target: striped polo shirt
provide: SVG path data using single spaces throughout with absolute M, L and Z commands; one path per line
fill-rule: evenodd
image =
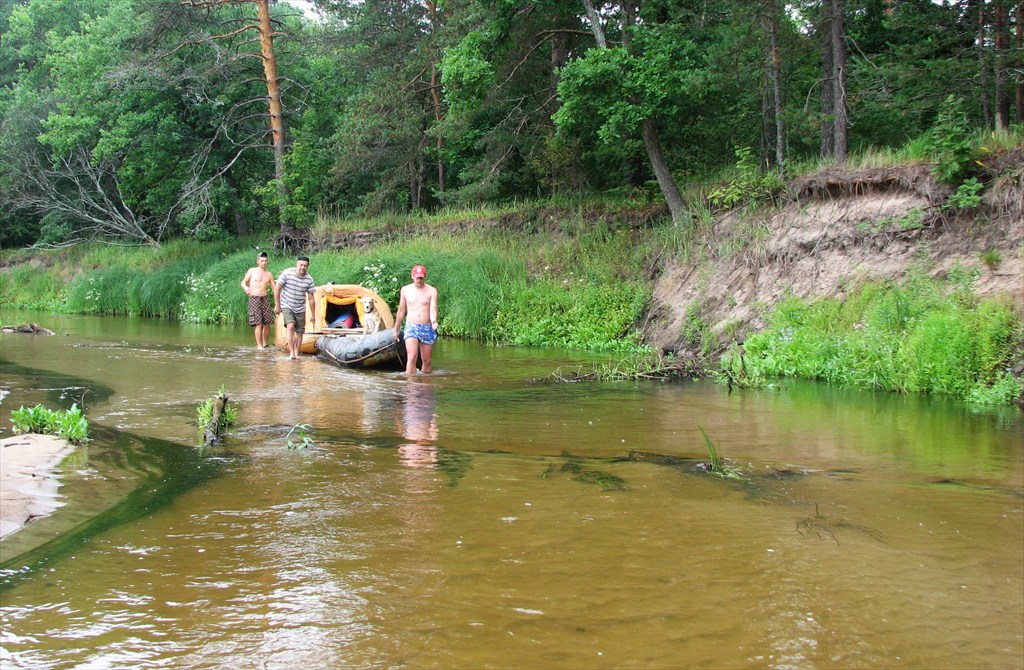
M 279 307 L 298 313 L 306 312 L 306 293 L 315 293 L 315 283 L 308 271 L 304 278 L 298 278 L 295 268 L 287 268 L 279 275 L 277 282 L 281 287 Z

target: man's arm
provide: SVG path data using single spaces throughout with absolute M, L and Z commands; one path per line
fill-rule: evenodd
M 316 314 L 315 293 L 307 292 L 306 296 L 307 304 L 310 314 L 310 321 L 314 329 L 316 328 Z
M 401 325 L 401 324 L 407 310 L 406 296 L 404 286 L 400 292 L 400 300 L 398 309 L 395 316 L 394 334 L 397 338 Z
M 429 307 L 429 311 L 432 330 L 437 331 L 438 327 L 437 307 L 438 299 L 438 295 L 436 290 L 431 292 Z
M 246 294 L 249 295 L 250 291 L 248 283 L 250 279 L 252 273 L 252 269 L 249 269 L 244 276 L 241 282 L 241 287 Z
M 273 289 L 275 300 L 275 305 L 274 309 L 275 313 L 281 313 L 280 301 L 280 297 L 282 285 L 279 281 L 273 283 Z

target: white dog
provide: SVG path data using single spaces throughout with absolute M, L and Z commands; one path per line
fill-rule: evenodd
M 360 297 L 364 310 L 363 322 L 364 328 L 364 336 L 375 333 L 381 330 L 381 320 L 375 309 L 374 300 L 369 297 Z

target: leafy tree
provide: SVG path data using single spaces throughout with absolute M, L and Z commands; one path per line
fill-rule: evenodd
M 274 155 L 274 182 L 279 213 L 281 240 L 286 241 L 295 235 L 295 227 L 288 214 L 288 183 L 285 177 L 286 135 L 286 126 L 274 39 L 282 34 L 280 30 L 281 22 L 271 19 L 270 0 L 181 0 L 182 4 L 195 9 L 214 9 L 229 6 L 245 4 L 255 6 L 256 18 L 243 15 L 239 25 L 222 34 L 205 36 L 209 40 L 228 40 L 254 33 L 258 34 L 259 50 L 259 59 L 262 65 L 267 94 L 268 115 L 270 129 L 269 140 Z
M 631 4 L 622 4 L 621 46 L 590 49 L 563 68 L 559 91 L 564 103 L 555 115 L 556 122 L 564 132 L 572 132 L 591 119 L 598 119 L 597 136 L 602 143 L 616 143 L 640 135 L 651 165 L 675 222 L 680 225 L 686 218 L 684 202 L 662 151 L 657 118 L 678 116 L 682 106 L 698 96 L 704 73 L 704 54 L 689 36 L 687 28 L 679 22 L 661 21 L 637 23 Z M 591 22 L 597 45 L 608 43 L 601 26 Z M 592 6 L 589 12 L 595 21 L 599 14 Z

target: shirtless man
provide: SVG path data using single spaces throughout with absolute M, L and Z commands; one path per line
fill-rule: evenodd
M 267 293 L 274 280 L 273 274 L 267 271 L 268 257 L 267 252 L 261 252 L 257 258 L 257 266 L 249 269 L 241 282 L 241 287 L 248 297 L 248 324 L 254 328 L 254 333 L 257 349 L 262 350 L 268 347 L 270 327 L 274 320 L 274 315 L 271 309 Z
M 438 293 L 435 287 L 426 284 L 426 268 L 420 264 L 412 267 L 411 276 L 414 282 L 403 287 L 400 292 L 400 301 L 395 321 L 394 334 L 397 339 L 403 318 L 408 312 L 408 319 L 405 326 L 404 334 L 407 357 L 407 374 L 414 374 L 417 369 L 417 361 L 422 360 L 421 371 L 428 374 L 432 369 L 432 348 L 437 336 L 438 323 L 437 310 Z

